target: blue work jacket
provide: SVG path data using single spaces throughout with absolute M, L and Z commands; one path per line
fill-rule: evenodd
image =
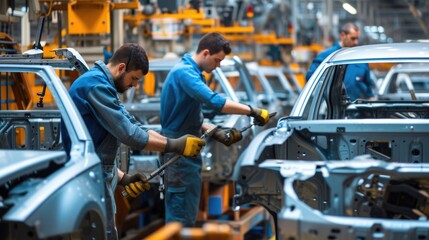
M 307 73 L 306 74 L 306 81 L 308 81 L 312 75 L 323 61 L 332 53 L 342 48 L 339 42 L 336 42 L 333 46 L 323 51 L 317 56 L 314 58 L 312 63 Z
M 346 71 L 344 79 L 344 85 L 346 89 L 348 95 L 351 101 L 361 98 L 366 99 L 366 98 L 375 97 L 372 88 L 372 83 L 370 77 L 370 69 L 368 64 L 363 63 L 361 64 L 352 64 L 348 65 Z M 336 43 L 336 44 L 322 52 L 314 59 L 306 75 L 306 80 L 308 81 L 312 75 L 323 61 L 327 57 L 332 53 L 342 48 L 339 42 Z
M 179 137 L 185 134 L 192 134 L 198 137 L 201 133 L 201 128 L 203 121 L 202 105 L 218 112 L 220 112 L 226 101 L 226 99 L 210 89 L 206 84 L 206 79 L 196 63 L 192 58 L 190 54 L 185 54 L 181 61 L 174 66 L 167 76 L 162 89 L 161 96 L 161 104 L 160 119 L 162 127 L 162 133 L 169 137 Z
M 94 67 L 74 81 L 69 90 L 70 95 L 82 117 L 88 129 L 91 136 L 97 153 L 105 165 L 113 165 L 120 142 L 124 143 L 134 149 L 143 149 L 148 142 L 148 134 L 146 129 L 131 115 L 127 111 L 120 100 L 111 74 L 104 63 L 101 61 L 97 61 Z M 70 140 L 67 131 L 62 131 L 64 144 L 67 154 L 70 150 Z

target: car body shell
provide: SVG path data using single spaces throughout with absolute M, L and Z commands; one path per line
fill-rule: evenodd
M 34 73 L 42 80 L 52 94 L 56 104 L 57 110 L 47 110 L 38 108 L 26 110 L 0 110 L 0 117 L 0 160 L 1 211 L 0 220 L 0 227 L 3 239 L 26 239 L 30 237 L 39 238 L 74 236 L 81 236 L 75 234 L 86 229 L 85 224 L 95 224 L 88 236 L 106 238 L 107 219 L 106 194 L 101 162 L 95 151 L 90 135 L 81 117 L 62 82 L 54 71 L 54 67 L 69 70 L 77 69 L 73 62 L 66 60 L 49 60 L 27 55 L 0 56 L 0 72 L 9 74 Z M 60 122 L 63 121 L 71 138 L 72 148 L 69 159 L 62 147 L 60 132 Z M 18 130 L 24 132 L 25 138 L 23 144 L 19 144 L 16 138 Z M 88 70 L 87 65 L 77 58 L 83 71 Z M 68 53 L 77 54 L 76 51 L 65 51 Z M 77 59 L 69 54 L 69 58 Z
M 290 112 L 301 90 L 301 89 L 297 82 L 293 81 L 289 81 L 284 74 L 283 67 L 271 66 L 261 66 L 255 62 L 247 62 L 246 65 L 252 75 L 252 76 L 256 76 L 268 95 L 276 98 L 277 100 L 275 104 L 281 105 L 281 110 L 277 113 L 281 116 L 288 115 Z M 270 100 L 273 102 L 276 100 Z
M 370 239 L 374 236 L 386 239 L 414 239 L 425 238 L 429 233 L 427 220 L 418 219 L 414 216 L 418 211 L 412 212 L 398 210 L 408 204 L 401 203 L 398 198 L 407 196 L 407 203 L 424 199 L 423 195 L 418 194 L 419 190 L 413 188 L 413 184 L 424 184 L 427 180 L 428 164 L 391 163 L 373 160 L 365 155 L 350 161 L 334 161 L 328 162 L 320 161 L 310 162 L 292 161 L 280 163 L 281 162 L 268 161 L 262 165 L 266 168 L 278 167 L 284 179 L 284 188 L 285 194 L 284 205 L 279 215 L 279 239 L 362 239 Z M 298 197 L 303 194 L 296 186 L 319 186 L 315 191 L 318 196 L 324 196 L 328 204 L 318 207 L 312 206 L 312 200 L 308 199 L 304 201 Z M 384 207 L 386 215 L 395 217 L 390 219 L 386 216 L 382 216 L 383 210 L 376 213 L 371 213 L 371 205 L 367 205 L 368 201 L 372 204 Z M 355 192 L 363 192 L 366 194 L 349 197 Z M 394 198 L 385 198 L 389 193 L 397 194 Z M 402 195 L 404 187 L 408 187 L 409 191 Z M 367 185 L 362 191 L 362 181 Z M 404 182 L 401 184 L 388 184 L 394 182 Z M 379 190 L 373 192 L 373 187 Z M 422 201 L 420 207 L 425 205 Z
M 351 102 L 344 87 L 343 79 L 347 64 L 364 63 L 429 63 L 429 44 L 421 43 L 398 43 L 362 46 L 341 49 L 327 57 L 317 69 L 301 92 L 289 116 L 280 119 L 275 128 L 265 130 L 255 137 L 235 166 L 233 180 L 235 181 L 236 193 L 234 200 L 236 206 L 252 203 L 264 206 L 277 220 L 281 211 L 285 206 L 286 195 L 285 188 L 285 178 L 282 174 L 279 165 L 287 166 L 288 162 L 298 161 L 311 163 L 317 161 L 349 161 L 363 155 L 369 155 L 371 159 L 381 160 L 390 163 L 425 164 L 429 162 L 428 148 L 429 134 L 429 101 L 386 101 L 382 100 L 370 101 L 361 99 Z M 331 206 L 336 199 L 326 199 L 327 191 L 317 191 L 326 186 L 316 180 L 306 185 L 295 188 L 300 201 L 324 213 L 327 205 Z M 266 167 L 268 162 L 278 163 L 278 166 Z M 426 237 L 429 225 L 423 223 Z M 319 231 L 318 225 L 312 225 L 315 232 Z M 359 202 L 359 204 L 369 204 L 369 199 L 365 199 L 365 203 Z M 329 176 L 329 171 L 324 171 L 325 176 Z M 377 211 L 386 211 L 381 206 Z M 405 226 L 410 226 L 405 219 Z
M 391 68 L 382 81 L 378 93 L 378 99 L 393 100 L 429 100 L 429 64 L 425 63 L 417 64 L 402 63 L 396 65 Z M 413 94 L 415 95 L 415 99 L 413 99 Z

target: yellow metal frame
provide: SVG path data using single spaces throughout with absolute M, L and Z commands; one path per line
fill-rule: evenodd
M 90 3 L 99 2 L 103 2 L 110 3 L 111 8 L 112 10 L 125 9 L 137 9 L 139 5 L 139 1 L 138 0 L 134 0 L 131 2 L 114 2 L 107 0 L 39 0 L 40 3 L 48 3 L 46 2 L 52 3 L 56 3 L 52 6 L 52 10 L 67 10 L 67 4 L 71 2 L 92 2 Z
M 180 20 L 192 20 L 191 25 L 206 25 L 211 26 L 215 23 L 213 19 L 205 19 L 205 16 L 202 10 L 198 11 L 194 9 L 184 9 L 180 8 L 178 13 L 171 13 L 173 14 L 165 13 L 156 13 L 152 15 L 148 16 L 144 15 L 140 11 L 133 15 L 127 14 L 123 16 L 124 21 L 130 22 L 134 26 L 140 26 L 142 22 L 147 21 L 153 19 L 161 19 L 166 18 Z
M 111 8 L 112 10 L 123 9 L 137 9 L 139 5 L 139 1 L 137 0 L 132 1 L 134 2 L 111 2 Z
M 213 31 L 225 34 L 230 34 L 228 37 L 236 38 L 241 40 L 245 39 L 249 37 L 249 35 L 243 36 L 238 34 L 253 34 L 254 30 L 254 28 L 252 25 L 248 26 L 240 26 L 237 24 L 232 25 L 234 26 L 228 27 L 220 26 L 208 27 L 204 27 L 199 30 L 199 32 L 204 33 L 213 32 Z
M 294 44 L 294 39 L 292 38 L 279 38 L 274 34 L 276 33 L 270 33 L 268 34 L 257 34 L 253 35 L 253 39 L 256 44 L 278 45 L 290 45 Z
M 93 1 L 74 1 L 68 3 L 67 7 L 68 11 L 68 34 L 105 34 L 110 33 L 110 2 Z

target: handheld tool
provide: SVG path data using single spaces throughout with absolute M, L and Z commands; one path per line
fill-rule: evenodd
M 181 155 L 175 155 L 175 156 L 155 170 L 147 177 L 147 181 L 151 180 L 153 178 L 158 175 L 162 172 L 169 166 L 175 162 L 179 159 L 180 159 Z M 217 126 L 214 127 L 210 129 L 207 129 L 204 133 L 204 134 L 199 138 L 204 139 L 211 136 L 216 130 L 219 127 Z M 123 190 L 122 192 L 122 196 L 126 198 L 128 198 L 129 195 L 128 195 L 127 191 Z
M 255 125 L 255 123 L 253 122 L 247 126 L 243 127 L 240 131 L 240 133 L 242 133 L 248 129 Z M 274 113 L 270 113 L 269 116 L 270 118 L 274 117 L 277 113 L 278 112 L 272 112 Z

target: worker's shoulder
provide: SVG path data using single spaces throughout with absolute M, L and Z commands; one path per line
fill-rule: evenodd
M 99 85 L 105 85 L 109 82 L 108 78 L 105 74 L 100 71 L 99 71 L 91 69 L 90 70 L 79 77 L 74 81 L 71 87 L 81 87 L 79 88 L 86 87 L 93 87 Z
M 331 54 L 332 53 L 341 48 L 338 48 L 335 44 L 334 46 L 330 46 L 332 47 L 326 49 L 319 54 L 319 57 L 324 58 L 325 58 Z
M 102 78 L 106 77 L 106 75 L 99 67 L 95 67 L 94 65 L 94 67 L 90 69 L 79 77 L 80 78 L 94 78 L 94 77 L 98 78 Z
M 192 64 L 182 62 L 177 64 L 171 70 L 171 71 L 173 74 L 190 75 L 198 75 L 198 72 Z

